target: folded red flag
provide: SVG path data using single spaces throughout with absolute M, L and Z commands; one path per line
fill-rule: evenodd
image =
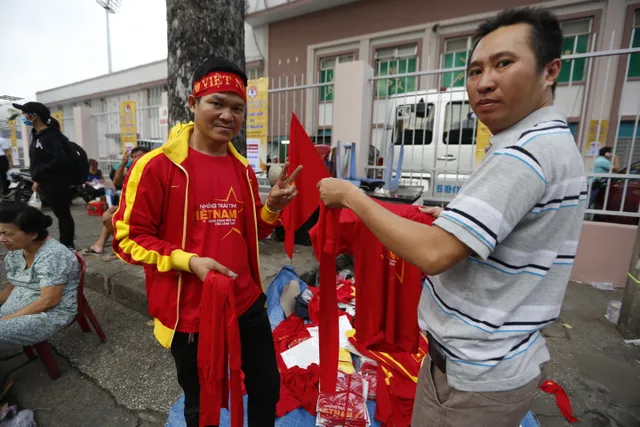
M 292 114 L 290 130 L 290 140 L 288 157 L 289 165 L 289 171 L 294 171 L 299 165 L 303 165 L 304 169 L 295 180 L 295 185 L 298 191 L 298 195 L 284 210 L 282 214 L 282 220 L 285 231 L 285 251 L 292 260 L 295 240 L 295 233 L 311 216 L 318 207 L 320 202 L 320 195 L 317 186 L 319 181 L 330 176 L 328 171 L 314 145 L 296 116 Z
M 568 396 L 562 387 L 553 381 L 547 379 L 540 387 L 541 390 L 547 393 L 555 395 L 557 405 L 564 417 L 571 423 L 575 423 L 579 421 L 578 419 L 573 416 L 572 411 L 571 403 Z
M 197 353 L 197 364 L 200 387 L 200 414 L 199 423 L 201 427 L 219 424 L 221 407 L 229 408 L 231 416 L 231 427 L 239 427 L 243 425 L 244 413 L 242 395 L 241 362 L 241 344 L 233 291 L 234 282 L 232 278 L 211 271 L 206 277 L 202 286 L 201 311 L 199 339 Z

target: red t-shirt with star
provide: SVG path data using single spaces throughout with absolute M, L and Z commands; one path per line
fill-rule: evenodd
M 231 156 L 210 156 L 189 148 L 189 154 L 183 165 L 189 175 L 188 214 L 189 218 L 185 251 L 212 258 L 238 275 L 234 284 L 234 292 L 237 314 L 241 315 L 257 300 L 261 292 L 260 288 L 251 277 L 243 217 L 245 209 L 254 209 L 252 202 L 243 200 L 240 185 Z M 192 273 L 183 273 L 182 291 L 180 297 L 180 315 L 177 331 L 187 333 L 198 332 L 200 319 L 199 311 L 201 298 L 202 282 Z

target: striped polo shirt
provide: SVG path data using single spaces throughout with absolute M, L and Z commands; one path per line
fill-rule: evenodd
M 547 107 L 535 111 L 515 125 L 491 138 L 491 147 L 482 163 L 434 223 L 455 236 L 473 250 L 474 254 L 442 274 L 425 279 L 419 310 L 421 326 L 432 334 L 435 343 L 445 356 L 449 385 L 464 391 L 501 391 L 515 389 L 528 383 L 540 374 L 540 365 L 549 360 L 550 356 L 540 329 L 554 321 L 559 315 L 576 252 L 587 199 L 587 186 L 582 158 L 564 117 L 556 107 Z

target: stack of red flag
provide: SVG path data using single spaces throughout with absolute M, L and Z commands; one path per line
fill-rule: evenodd
M 368 391 L 368 383 L 361 374 L 346 374 L 339 372 L 336 387 L 336 391 L 332 393 L 320 393 L 318 400 L 316 425 L 323 427 L 335 427 L 339 426 L 348 427 L 367 427 L 371 425 L 369 413 L 366 406 Z

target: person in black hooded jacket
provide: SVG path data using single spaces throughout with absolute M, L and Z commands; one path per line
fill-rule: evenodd
M 39 193 L 48 203 L 58 219 L 60 234 L 60 242 L 75 251 L 74 243 L 75 225 L 70 209 L 72 193 L 70 187 L 72 177 L 73 163 L 66 153 L 64 144 L 69 144 L 68 140 L 54 123 L 49 110 L 45 105 L 37 102 L 28 102 L 22 105 L 13 103 L 13 106 L 23 112 L 23 123 L 33 126 L 29 151 L 31 176 L 34 182 L 33 191 Z

